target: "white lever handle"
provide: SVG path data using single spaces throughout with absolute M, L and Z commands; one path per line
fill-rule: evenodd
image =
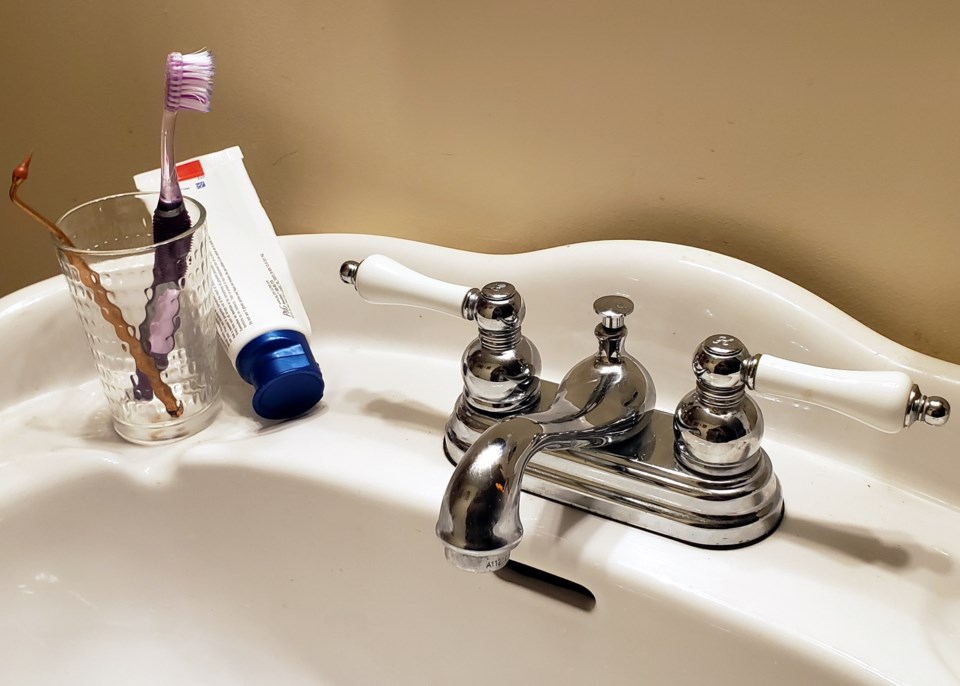
M 759 393 L 792 399 L 827 408 L 862 422 L 883 432 L 896 433 L 909 424 L 919 392 L 907 374 L 893 371 L 850 371 L 825 368 L 794 362 L 763 354 L 759 358 L 748 385 Z
M 353 284 L 361 297 L 368 302 L 375 304 L 394 304 L 420 307 L 460 318 L 468 318 L 466 309 L 467 297 L 475 289 L 438 280 L 420 274 L 383 255 L 371 255 L 359 263 L 347 261 L 341 269 L 341 279 Z

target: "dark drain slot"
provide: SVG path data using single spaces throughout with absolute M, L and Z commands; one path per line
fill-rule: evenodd
M 593 593 L 583 585 L 534 567 L 510 559 L 506 566 L 494 573 L 502 580 L 522 586 L 534 592 L 569 605 L 587 612 L 593 610 L 596 604 L 596 599 Z

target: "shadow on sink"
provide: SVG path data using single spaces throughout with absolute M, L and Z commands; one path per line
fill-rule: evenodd
M 870 529 L 789 516 L 786 516 L 780 527 L 778 535 L 790 537 L 828 549 L 848 558 L 853 562 L 884 566 L 896 569 L 925 569 L 940 575 L 950 575 L 955 568 L 952 560 L 927 546 L 914 541 L 893 537 L 884 539 L 880 533 Z

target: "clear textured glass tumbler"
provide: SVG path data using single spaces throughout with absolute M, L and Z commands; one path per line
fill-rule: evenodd
M 57 223 L 74 245 L 56 244 L 58 258 L 93 355 L 117 434 L 134 443 L 149 444 L 187 437 L 211 424 L 221 405 L 217 371 L 217 340 L 212 284 L 207 258 L 205 210 L 193 199 L 183 198 L 193 227 L 174 239 L 154 243 L 152 222 L 159 195 L 152 193 L 128 193 L 90 201 L 69 211 Z

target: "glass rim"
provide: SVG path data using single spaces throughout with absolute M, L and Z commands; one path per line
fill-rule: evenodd
M 198 218 L 194 219 L 190 229 L 174 237 L 158 242 L 152 242 L 138 247 L 128 248 L 81 248 L 65 244 L 55 236 L 51 236 L 53 243 L 57 249 L 64 252 L 79 255 L 100 256 L 128 256 L 140 253 L 154 251 L 157 247 L 167 245 L 192 235 L 206 224 L 206 211 L 203 205 L 193 197 L 186 195 L 182 195 L 183 200 L 190 203 L 198 209 Z M 61 229 L 61 223 L 70 216 L 87 208 L 92 205 L 124 198 L 159 198 L 159 191 L 132 191 L 91 199 L 72 208 L 62 215 L 56 222 L 57 227 Z

